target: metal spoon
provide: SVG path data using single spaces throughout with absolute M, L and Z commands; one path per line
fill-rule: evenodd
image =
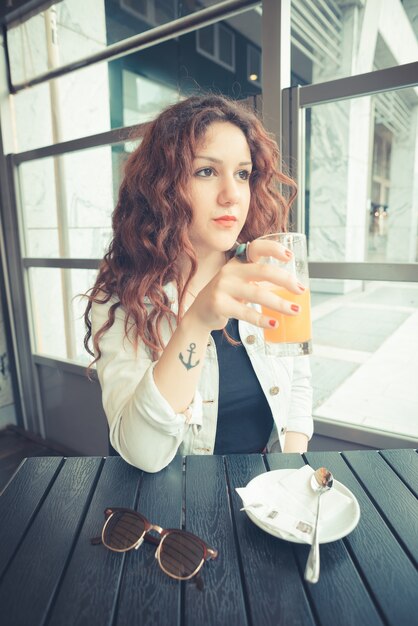
M 320 503 L 321 495 L 327 491 L 330 490 L 333 484 L 333 475 L 327 468 L 321 467 L 315 471 L 311 478 L 311 486 L 314 491 L 318 493 L 317 508 L 315 525 L 311 548 L 309 553 L 304 575 L 305 580 L 311 583 L 315 583 L 319 580 L 320 564 L 320 558 L 318 534 L 318 525 L 320 510 Z

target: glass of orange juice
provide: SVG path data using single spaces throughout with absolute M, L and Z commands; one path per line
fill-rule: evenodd
M 262 257 L 258 262 L 276 265 L 296 275 L 297 281 L 305 286 L 305 291 L 300 295 L 291 292 L 284 288 L 270 283 L 265 285 L 282 298 L 295 303 L 301 307 L 300 312 L 295 316 L 283 314 L 275 310 L 262 306 L 262 311 L 264 315 L 278 320 L 278 328 L 264 329 L 264 334 L 266 342 L 266 352 L 279 356 L 295 356 L 311 354 L 312 350 L 312 338 L 311 315 L 309 280 L 307 254 L 306 237 L 303 233 L 275 233 L 260 238 L 279 242 L 293 252 L 293 257 L 287 262 L 283 262 L 273 257 Z

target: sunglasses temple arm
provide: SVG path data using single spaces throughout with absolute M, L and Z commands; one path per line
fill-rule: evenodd
M 210 548 L 207 548 L 207 554 L 205 560 L 216 559 L 218 555 L 218 550 Z

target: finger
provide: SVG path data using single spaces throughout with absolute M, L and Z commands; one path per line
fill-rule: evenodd
M 244 304 L 238 304 L 234 309 L 234 313 L 230 316 L 258 327 L 268 329 L 277 328 L 279 324 L 278 320 L 268 316 L 263 315 L 261 312 Z
M 305 286 L 297 280 L 295 275 L 279 265 L 273 264 L 252 263 L 244 264 L 236 260 L 233 265 L 231 261 L 227 264 L 231 266 L 227 269 L 234 273 L 235 283 L 238 276 L 241 280 L 237 285 L 241 289 L 242 283 L 271 283 L 272 285 L 282 287 L 294 293 L 299 295 L 305 291 Z
M 293 252 L 277 241 L 258 239 L 256 239 L 248 244 L 247 255 L 251 262 L 256 263 L 263 257 L 268 257 L 270 256 L 284 262 L 288 262 L 293 256 Z
M 297 315 L 301 312 L 302 308 L 298 303 L 291 299 L 290 300 L 286 298 L 271 286 L 255 284 L 245 284 L 240 286 L 236 286 L 232 294 L 237 299 L 241 301 L 255 303 L 284 314 L 293 316 Z

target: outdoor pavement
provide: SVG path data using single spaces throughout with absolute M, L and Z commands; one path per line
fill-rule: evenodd
M 381 430 L 414 438 L 418 439 L 418 284 L 388 283 L 364 283 L 363 290 L 341 295 L 313 293 L 312 298 L 313 332 L 313 354 L 311 359 L 314 391 L 314 416 L 348 424 Z

